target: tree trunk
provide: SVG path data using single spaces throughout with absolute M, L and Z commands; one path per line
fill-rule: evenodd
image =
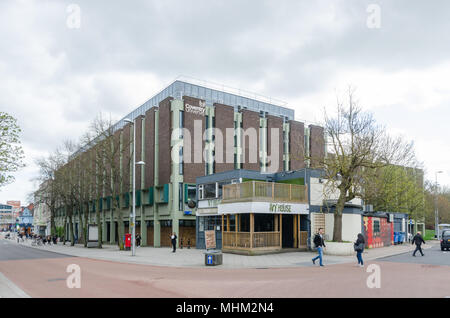
M 123 220 L 121 216 L 121 214 L 119 211 L 118 222 L 118 242 L 119 248 L 120 250 L 124 250 L 124 244 L 123 240 L 124 232 L 124 224 Z
M 88 226 L 89 208 L 89 204 L 86 204 L 85 208 L 84 217 L 83 227 L 84 239 L 84 247 L 86 247 L 87 249 L 88 241 Z
M 334 214 L 334 222 L 333 237 L 333 241 L 336 242 L 342 242 L 342 214 L 344 209 L 346 196 L 346 191 L 340 189 L 341 193 L 338 200 Z
M 73 218 L 71 214 L 69 217 L 69 225 L 70 231 L 69 235 L 72 237 L 70 237 L 71 241 L 71 246 L 74 246 L 75 244 L 75 236 L 74 229 Z M 72 212 L 73 214 L 73 209 Z
M 55 214 L 55 210 L 53 207 L 50 211 L 50 220 L 51 236 L 54 237 L 52 236 L 57 234 L 57 232 L 54 218 Z
M 62 234 L 63 244 L 64 246 L 66 242 L 66 234 L 67 220 L 67 216 L 65 216 L 64 219 L 63 236 Z
M 102 226 L 103 220 L 100 219 L 100 202 L 101 198 L 98 198 L 98 208 L 96 211 L 96 223 L 98 227 L 98 248 L 102 248 Z

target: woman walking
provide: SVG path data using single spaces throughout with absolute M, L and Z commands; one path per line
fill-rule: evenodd
M 364 267 L 363 259 L 362 258 L 362 254 L 364 250 L 365 245 L 365 241 L 364 236 L 360 233 L 359 233 L 356 241 L 354 244 L 354 249 L 357 253 L 358 266 L 363 267 Z

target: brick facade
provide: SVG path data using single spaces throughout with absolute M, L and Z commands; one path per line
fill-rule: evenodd
M 289 147 L 290 161 L 290 170 L 299 170 L 305 167 L 304 159 L 305 161 L 304 137 L 304 124 L 300 122 L 294 121 L 290 121 Z
M 225 105 L 216 103 L 215 105 L 216 130 L 219 130 L 221 133 L 223 138 L 221 147 L 217 136 L 219 132 L 216 132 L 215 149 L 215 155 L 216 161 L 215 170 L 216 173 L 225 171 L 234 170 L 234 108 L 230 106 Z M 227 140 L 231 144 L 227 145 Z M 227 146 L 229 151 L 231 152 L 227 152 Z
M 170 183 L 171 167 L 171 130 L 172 126 L 171 105 L 172 97 L 169 97 L 159 103 L 159 129 L 158 133 L 159 145 L 159 154 L 158 158 L 159 164 L 159 184 L 161 185 Z
M 184 162 L 183 167 L 184 173 L 183 178 L 184 182 L 191 183 L 195 183 L 196 177 L 205 175 L 205 163 L 204 156 L 205 142 L 203 135 L 206 126 L 205 123 L 205 116 L 200 114 L 184 111 L 184 128 L 190 132 L 191 137 L 190 141 L 185 135 L 183 146 L 183 158 Z M 185 110 L 187 104 L 194 106 L 199 106 L 202 100 L 196 98 L 184 96 L 183 98 Z M 195 129 L 194 130 L 196 121 L 199 128 L 201 125 L 201 130 L 199 130 L 200 135 L 196 134 Z
M 145 188 L 149 188 L 154 186 L 155 149 L 155 112 L 156 108 L 150 108 L 145 114 L 145 128 L 144 126 L 145 134 L 145 176 L 144 181 Z
M 274 145 L 275 149 L 278 148 L 274 156 L 278 156 L 277 160 L 273 159 L 269 164 L 267 170 L 269 172 L 279 172 L 284 170 L 283 167 L 283 118 L 269 115 L 267 117 L 267 155 L 268 161 L 272 155 L 272 144 L 278 142 L 278 145 Z M 276 129 L 278 129 L 278 141 L 275 140 L 276 136 Z M 272 133 L 274 138 L 272 140 Z M 274 131 L 271 130 L 274 129 Z
M 243 169 L 254 170 L 260 170 L 259 145 L 259 138 L 260 120 L 259 113 L 253 111 L 247 110 L 242 110 L 242 117 L 243 131 L 253 131 L 247 136 L 242 135 L 242 143 L 243 149 L 242 149 L 244 157 L 241 161 L 243 164 Z M 255 153 L 256 155 L 256 163 L 255 160 Z M 256 137 L 254 132 L 256 131 Z

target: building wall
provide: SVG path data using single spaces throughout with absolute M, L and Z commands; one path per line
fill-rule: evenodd
M 318 168 L 322 159 L 324 158 L 325 152 L 325 148 L 324 131 L 323 127 L 318 126 L 314 125 L 309 125 L 310 133 L 310 151 L 311 161 L 310 168 Z
M 234 128 L 234 108 L 226 105 L 214 103 L 215 109 L 216 125 L 216 129 L 221 131 L 223 139 L 222 142 L 222 147 L 220 147 L 217 136 L 217 131 L 216 134 L 216 138 L 215 157 L 221 159 L 222 163 L 216 161 L 216 173 L 225 171 L 234 170 L 234 129 L 230 130 L 230 128 Z M 230 148 L 233 149 L 233 153 L 226 152 L 227 146 L 227 142 L 231 142 Z
M 146 162 L 143 160 L 142 153 L 142 134 L 143 130 L 142 128 L 143 116 L 139 116 L 136 120 L 135 122 L 136 128 L 136 148 L 135 146 L 136 152 L 136 162 L 142 161 Z M 141 169 L 145 169 L 145 167 L 139 166 L 137 164 L 136 169 L 136 189 L 141 189 L 141 184 L 142 178 Z
M 159 153 L 158 157 L 159 163 L 159 184 L 161 185 L 170 183 L 171 168 L 171 164 L 163 164 L 170 162 L 171 154 L 171 129 L 172 125 L 171 114 L 171 106 L 170 102 L 174 99 L 171 97 L 169 97 L 159 103 L 159 129 L 158 133 L 159 143 Z
M 191 183 L 195 183 L 195 179 L 196 177 L 205 175 L 205 159 L 203 155 L 203 152 L 205 148 L 205 141 L 203 137 L 203 134 L 205 130 L 205 116 L 203 115 L 193 113 L 185 110 L 184 112 L 184 128 L 189 131 L 191 136 L 190 141 L 185 135 L 183 146 L 184 147 L 183 154 L 183 159 L 186 161 L 183 165 L 184 175 L 183 173 L 184 182 Z M 184 108 L 186 109 L 187 104 L 194 106 L 200 106 L 200 104 L 203 100 L 186 96 L 183 97 L 184 103 Z M 196 135 L 198 131 L 201 135 Z M 196 129 L 196 124 L 197 126 L 197 132 Z
M 267 155 L 269 160 L 270 160 L 267 171 L 272 173 L 277 172 L 283 171 L 283 119 L 280 117 L 276 117 L 268 114 L 267 119 L 267 134 L 268 138 L 267 143 Z M 271 149 L 273 145 L 274 149 Z M 275 134 L 278 133 L 278 136 Z M 278 130 L 278 132 L 275 131 Z
M 155 165 L 155 112 L 156 108 L 151 108 L 146 112 L 145 117 L 144 123 L 145 143 L 145 178 L 145 188 L 149 188 L 154 186 L 154 181 L 155 171 L 154 173 Z
M 243 161 L 243 169 L 254 170 L 260 170 L 260 162 L 259 153 L 260 149 L 259 144 L 259 138 L 260 118 L 259 113 L 252 111 L 247 110 L 243 110 L 242 115 L 243 131 L 251 131 L 255 133 L 250 135 L 251 137 L 244 135 L 242 137 L 243 147 L 242 151 L 244 156 Z
M 297 170 L 301 169 L 305 167 L 304 140 L 304 132 L 305 128 L 303 123 L 295 121 L 290 121 L 289 147 L 290 147 L 290 164 L 291 170 Z
M 342 240 L 344 241 L 355 242 L 359 233 L 362 233 L 361 218 L 362 218 L 361 214 L 351 214 L 343 213 L 342 218 Z M 334 231 L 334 214 L 330 213 L 325 213 L 325 234 L 328 240 L 332 240 Z
M 379 217 L 363 216 L 364 234 L 366 242 L 366 247 L 373 248 L 389 246 L 394 244 L 394 223 L 389 223 L 386 218 Z M 376 230 L 374 226 L 375 222 L 379 222 L 379 231 Z

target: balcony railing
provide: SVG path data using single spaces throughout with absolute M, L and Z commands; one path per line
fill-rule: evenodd
M 271 182 L 249 181 L 243 183 L 224 185 L 223 188 L 223 194 L 222 203 L 226 203 L 244 201 L 280 201 L 304 203 L 308 203 L 307 186 Z
M 254 232 L 251 236 L 251 232 L 223 232 L 223 248 L 235 248 L 239 249 L 260 248 L 279 248 L 282 246 L 280 244 L 281 236 L 280 232 Z M 250 239 L 252 239 L 252 243 L 251 245 Z

